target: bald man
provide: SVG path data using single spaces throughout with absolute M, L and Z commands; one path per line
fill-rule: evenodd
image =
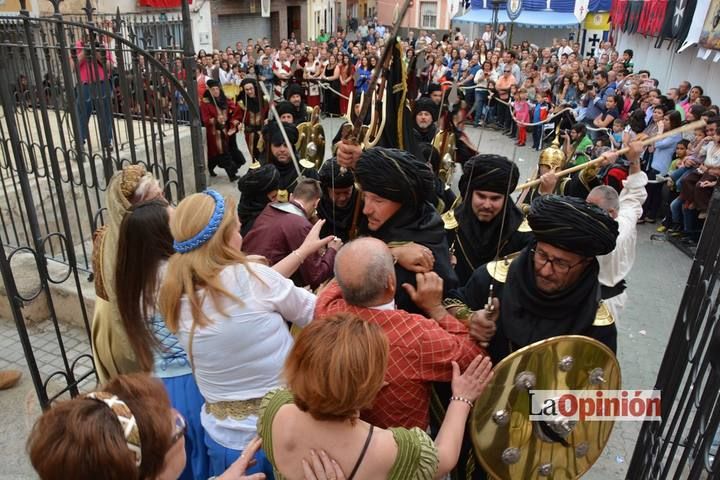
M 417 286 L 402 285 L 414 302 L 434 320 L 395 308 L 396 279 L 393 258 L 389 249 L 384 242 L 370 237 L 363 237 L 347 244 L 337 253 L 335 261 L 335 280 L 318 296 L 315 315 L 318 319 L 342 312 L 354 314 L 367 321 L 378 324 L 387 335 L 390 344 L 386 385 L 378 395 L 371 410 L 361 413 L 361 418 L 381 428 L 396 427 L 418 427 L 424 430 L 428 427 L 431 382 L 449 382 L 452 378 L 452 361 L 457 362 L 463 370 L 482 350 L 470 339 L 467 327 L 447 313 L 442 306 L 443 281 L 436 273 L 417 274 Z

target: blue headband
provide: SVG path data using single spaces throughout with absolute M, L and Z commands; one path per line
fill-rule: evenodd
M 200 247 L 208 241 L 217 231 L 222 221 L 225 211 L 225 202 L 223 197 L 216 190 L 206 189 L 203 193 L 212 197 L 215 201 L 215 206 L 214 211 L 207 225 L 197 234 L 188 240 L 180 241 L 173 241 L 174 250 L 178 253 L 187 253 Z

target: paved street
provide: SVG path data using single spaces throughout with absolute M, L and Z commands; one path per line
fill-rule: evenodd
M 649 240 L 655 225 L 641 225 L 639 229 L 638 257 L 634 268 L 627 280 L 630 299 L 624 317 L 618 323 L 618 345 L 624 388 L 643 389 L 652 388 L 677 310 L 691 264 L 691 260 L 667 243 Z M 18 368 L 26 372 L 19 386 L 12 390 L 0 392 L 0 449 L 3 459 L 0 469 L 0 480 L 35 478 L 24 452 L 24 443 L 29 429 L 39 410 L 33 387 L 12 319 L 0 319 L 0 369 Z M 632 454 L 635 438 L 641 425 L 634 423 L 618 423 L 615 428 L 609 444 L 597 464 L 584 478 L 602 480 L 623 479 Z M 480 141 L 480 152 L 485 153 L 498 153 L 516 158 L 521 171 L 521 179 L 528 178 L 536 163 L 537 153 L 528 148 L 515 148 L 509 139 L 493 131 L 469 128 L 469 135 L 474 142 Z M 29 331 L 43 376 L 48 375 L 61 365 L 54 330 L 49 321 L 32 326 Z M 71 360 L 90 351 L 86 333 L 74 327 L 62 326 L 62 335 Z M 212 186 L 226 193 L 237 194 L 237 189 L 218 170 L 219 176 L 212 180 Z M 331 140 L 340 124 L 338 120 L 324 120 L 327 138 Z M 76 370 L 81 371 L 86 367 L 81 363 Z

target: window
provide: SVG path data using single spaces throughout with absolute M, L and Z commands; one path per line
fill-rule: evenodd
M 421 24 L 421 28 L 437 29 L 437 2 L 421 2 L 420 7 Z

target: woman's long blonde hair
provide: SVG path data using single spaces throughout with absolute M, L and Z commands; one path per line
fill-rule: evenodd
M 165 277 L 160 291 L 159 308 L 170 331 L 174 333 L 178 331 L 181 298 L 186 295 L 190 303 L 194 327 L 204 327 L 211 323 L 202 310 L 202 303 L 205 297 L 209 297 L 213 302 L 215 309 L 222 313 L 221 302 L 222 297 L 227 297 L 237 302 L 242 303 L 221 284 L 219 274 L 225 267 L 239 263 L 247 266 L 246 256 L 228 243 L 239 227 L 237 216 L 237 202 L 231 198 L 225 197 L 225 212 L 218 230 L 207 242 L 196 249 L 186 253 L 176 253 L 170 257 Z M 182 241 L 192 238 L 208 225 L 215 208 L 215 200 L 207 194 L 197 193 L 182 200 L 173 214 L 170 222 L 172 235 L 175 241 Z M 204 289 L 202 296 L 197 290 Z

